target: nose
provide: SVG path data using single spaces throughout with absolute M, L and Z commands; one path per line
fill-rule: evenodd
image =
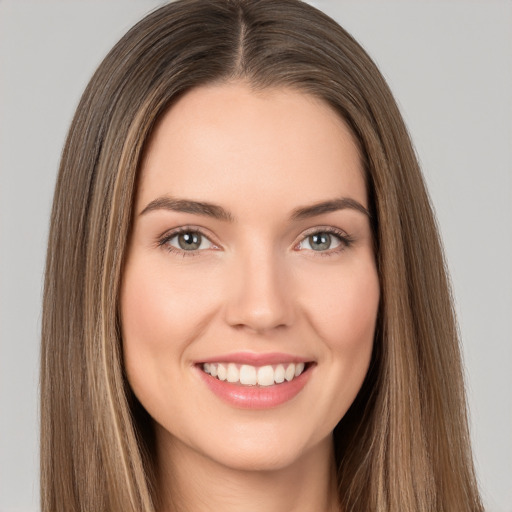
M 294 313 L 291 282 L 287 275 L 285 262 L 268 251 L 258 251 L 258 254 L 245 255 L 240 257 L 230 270 L 228 281 L 229 292 L 225 312 L 226 322 L 233 327 L 259 333 L 263 333 L 292 325 Z

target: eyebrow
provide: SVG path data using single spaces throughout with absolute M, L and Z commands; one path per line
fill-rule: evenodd
M 147 214 L 148 212 L 162 209 L 167 210 L 195 214 L 206 216 L 221 220 L 233 222 L 234 218 L 229 212 L 220 206 L 209 203 L 183 199 L 178 199 L 166 196 L 162 196 L 152 201 L 143 209 L 139 215 Z
M 152 201 L 141 211 L 139 215 L 143 215 L 149 212 L 157 210 L 165 210 L 202 215 L 229 222 L 234 222 L 235 218 L 231 213 L 220 206 L 211 203 L 184 199 L 179 199 L 166 196 L 162 196 Z M 352 209 L 358 211 L 371 218 L 370 212 L 359 202 L 351 198 L 343 197 L 335 199 L 321 202 L 308 206 L 296 208 L 292 213 L 290 220 L 301 220 L 336 211 L 346 209 Z
M 300 220 L 317 216 L 323 214 L 345 209 L 352 209 L 361 212 L 369 218 L 371 218 L 370 211 L 359 202 L 351 198 L 343 197 L 317 203 L 310 206 L 300 207 L 294 210 L 291 216 L 291 220 Z

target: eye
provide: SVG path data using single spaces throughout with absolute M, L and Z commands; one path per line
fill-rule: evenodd
M 318 231 L 307 234 L 303 240 L 299 244 L 297 248 L 300 250 L 311 250 L 317 252 L 335 252 L 349 246 L 352 240 L 345 234 L 337 230 L 321 230 L 323 231 Z
M 308 236 L 308 237 L 301 242 L 300 246 L 304 249 L 308 249 L 316 251 L 325 251 L 334 248 L 338 247 L 341 243 L 339 239 L 335 237 L 330 233 L 326 232 L 320 232 Z
M 159 244 L 165 246 L 172 251 L 179 251 L 190 252 L 208 249 L 215 247 L 213 243 L 204 235 L 198 231 L 190 230 L 185 230 L 172 234 L 164 238 Z

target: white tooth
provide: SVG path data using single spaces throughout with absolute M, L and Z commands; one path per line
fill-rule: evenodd
M 209 374 L 210 372 L 210 365 L 209 363 L 204 363 L 203 366 L 204 373 L 205 372 Z
M 257 382 L 257 378 L 256 369 L 254 366 L 246 365 L 241 365 L 239 374 L 240 378 L 240 383 L 244 385 L 255 385 Z
M 301 362 L 302 363 L 297 363 L 295 369 L 295 377 L 297 377 L 304 371 L 305 365 L 305 364 Z
M 291 363 L 287 366 L 287 367 L 285 371 L 285 378 L 287 381 L 291 381 L 294 378 L 295 374 L 295 364 Z
M 234 363 L 229 363 L 227 369 L 227 378 L 226 376 L 227 381 L 232 383 L 240 381 L 239 380 L 239 371 L 237 367 Z
M 272 366 L 268 365 L 259 368 L 257 374 L 257 381 L 260 386 L 269 386 L 274 384 L 274 371 Z
M 226 368 L 223 364 L 219 363 L 218 366 L 217 371 L 217 375 L 218 379 L 222 381 L 226 380 L 227 372 Z
M 217 375 L 217 364 L 213 363 L 210 363 L 209 372 L 211 376 L 216 377 Z
M 282 383 L 285 379 L 285 370 L 283 365 L 279 364 L 276 368 L 274 374 L 274 381 L 277 383 Z

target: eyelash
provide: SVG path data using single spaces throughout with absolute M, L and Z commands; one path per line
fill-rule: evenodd
M 350 247 L 354 241 L 352 237 L 343 231 L 333 227 L 318 227 L 304 233 L 300 241 L 294 245 L 295 249 L 309 237 L 316 234 L 324 233 L 335 236 L 340 241 L 340 246 L 333 249 L 328 249 L 324 251 L 313 251 L 319 256 L 325 257 L 337 254 Z M 215 245 L 205 233 L 199 228 L 183 226 L 163 235 L 157 242 L 158 247 L 162 247 L 169 252 L 184 257 L 198 256 L 204 250 L 195 250 L 187 251 L 179 249 L 169 244 L 170 240 L 182 233 L 186 233 L 197 234 L 206 238 L 211 244 Z

